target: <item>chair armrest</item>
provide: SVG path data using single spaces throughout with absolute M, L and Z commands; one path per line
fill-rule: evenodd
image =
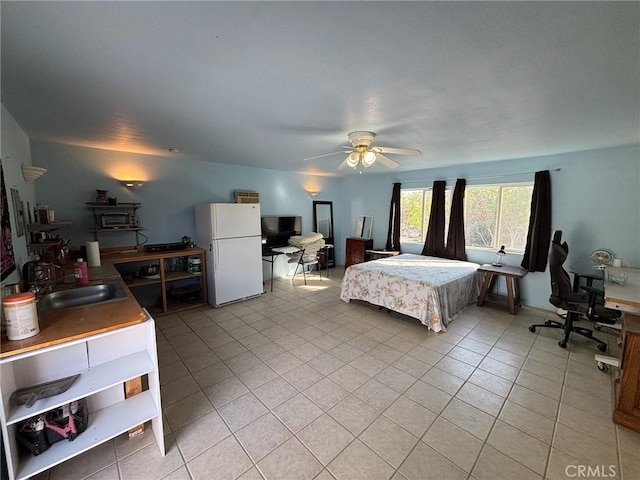
M 584 273 L 572 272 L 575 276 L 577 278 L 584 278 L 592 280 L 602 280 L 603 277 L 600 275 L 596 275 L 588 273 Z
M 595 295 L 604 298 L 604 290 L 596 288 L 589 286 L 581 286 L 581 289 L 590 294 L 591 295 Z
M 574 292 L 578 292 L 581 287 L 580 283 L 581 279 L 586 279 L 586 286 L 591 287 L 594 280 L 603 280 L 603 276 L 589 273 L 570 272 L 574 274 L 573 289 Z

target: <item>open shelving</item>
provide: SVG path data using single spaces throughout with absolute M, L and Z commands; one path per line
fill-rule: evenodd
M 189 248 L 182 250 L 151 252 L 144 252 L 114 255 L 108 258 L 116 267 L 137 300 L 154 315 L 158 316 L 177 312 L 207 305 L 207 291 L 205 259 L 205 250 L 198 248 Z M 183 300 L 179 302 L 172 301 L 171 290 L 175 286 L 194 285 L 199 288 L 199 294 L 188 300 Z M 144 266 L 156 266 L 158 273 L 157 278 L 145 278 L 136 274 Z M 200 259 L 200 273 L 191 273 L 186 270 L 188 257 L 196 257 Z M 167 267 L 172 264 L 180 259 L 181 266 L 176 270 Z
M 104 212 L 120 210 L 131 211 L 134 216 L 136 215 L 137 209 L 141 207 L 141 203 L 122 202 L 114 204 L 91 202 L 87 202 L 86 206 L 92 210 L 94 219 L 94 227 L 88 230 L 94 234 L 94 239 L 97 241 L 100 234 L 108 233 L 106 234 L 129 232 L 135 232 L 136 245 L 140 245 L 140 235 L 143 228 L 139 226 L 125 227 L 124 226 L 108 228 L 101 227 L 100 212 Z
M 33 234 L 42 232 L 49 233 L 72 225 L 72 220 L 61 220 L 44 224 L 37 223 L 33 223 L 26 225 L 27 237 L 27 246 L 29 253 L 38 253 L 49 250 L 53 247 L 58 246 L 59 240 L 54 240 L 34 241 Z
M 150 317 L 144 322 L 139 324 L 65 343 L 3 358 L 0 362 L 0 392 L 2 399 L 0 407 L 0 416 L 9 476 L 11 480 L 29 478 L 150 420 L 159 451 L 164 455 L 164 444 L 154 320 Z M 36 457 L 19 451 L 16 433 L 22 421 L 82 398 L 87 400 L 88 416 L 88 427 L 71 442 L 63 441 L 58 442 Z M 23 405 L 14 405 L 10 400 L 11 393 L 18 389 L 80 373 L 79 377 L 65 393 L 39 400 L 30 409 Z M 125 398 L 124 382 L 141 376 L 147 376 L 148 389 L 140 394 Z

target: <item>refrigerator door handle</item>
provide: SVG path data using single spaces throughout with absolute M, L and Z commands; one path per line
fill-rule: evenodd
M 216 247 L 216 251 L 214 255 L 213 254 L 214 272 L 216 272 L 218 271 L 219 247 L 219 242 L 216 242 L 215 245 Z

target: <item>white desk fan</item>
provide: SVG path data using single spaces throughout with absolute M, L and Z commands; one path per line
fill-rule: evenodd
M 593 268 L 601 270 L 605 269 L 607 265 L 611 264 L 613 260 L 613 256 L 612 253 L 606 250 L 596 250 L 590 254 L 590 259 L 595 264 Z

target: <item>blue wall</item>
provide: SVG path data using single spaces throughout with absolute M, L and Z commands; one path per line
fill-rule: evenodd
M 59 232 L 63 237 L 71 239 L 71 247 L 77 249 L 93 238 L 93 234 L 88 231 L 93 225 L 92 211 L 85 204 L 96 200 L 96 189 L 105 189 L 120 202 L 140 202 L 139 219 L 149 243 L 177 242 L 183 235 L 195 238 L 194 205 L 198 203 L 233 201 L 233 190 L 252 190 L 260 193 L 261 214 L 266 215 L 302 215 L 303 234 L 313 230 L 312 200 L 334 201 L 335 231 L 338 238 L 345 236 L 342 230 L 342 209 L 335 207 L 344 203 L 342 182 L 337 178 L 318 177 L 279 171 L 227 165 L 201 161 L 117 152 L 98 149 L 32 141 L 33 164 L 49 169 L 47 174 L 37 180 L 37 200 L 55 210 L 57 219 L 71 219 L 74 225 Z M 136 237 L 130 232 L 104 233 L 99 236 L 101 247 L 133 245 Z M 146 185 L 138 190 L 128 190 L 119 183 L 119 179 L 146 179 Z M 279 258 L 274 274 L 280 275 L 289 271 L 285 259 Z M 322 192 L 314 199 L 310 197 L 306 190 L 314 190 Z M 338 248 L 338 263 L 344 263 L 344 252 Z
M 564 230 L 564 239 L 571 245 L 568 267 L 582 271 L 591 269 L 589 255 L 593 250 L 605 248 L 624 260 L 625 265 L 640 267 L 640 151 L 638 146 L 624 147 L 505 161 L 470 164 L 408 172 L 357 175 L 344 178 L 315 177 L 292 173 L 190 160 L 141 155 L 31 141 L 33 164 L 50 169 L 36 184 L 37 200 L 55 209 L 57 218 L 73 219 L 75 225 L 64 233 L 77 248 L 93 237 L 87 230 L 93 222 L 84 202 L 94 201 L 96 188 L 106 189 L 121 202 L 141 202 L 140 218 L 151 243 L 178 241 L 182 235 L 195 236 L 193 205 L 200 202 L 231 202 L 233 189 L 246 189 L 260 192 L 262 214 L 294 214 L 303 216 L 303 231 L 312 230 L 312 201 L 305 189 L 321 190 L 317 200 L 333 200 L 337 264 L 344 264 L 345 237 L 353 235 L 357 216 L 374 215 L 374 247 L 383 248 L 386 241 L 390 197 L 393 183 L 400 182 L 405 186 L 430 186 L 435 179 L 447 179 L 452 186 L 457 177 L 468 178 L 468 184 L 532 181 L 534 174 L 512 175 L 518 173 L 560 168 L 552 173 L 553 228 Z M 522 282 L 522 294 L 525 304 L 548 309 L 549 284 L 548 273 L 530 273 Z M 140 178 L 149 181 L 141 190 L 128 191 L 116 181 L 126 176 Z M 468 260 L 483 263 L 495 260 L 494 251 L 469 249 Z M 401 246 L 405 252 L 420 253 L 422 245 L 410 244 Z M 508 255 L 504 263 L 519 265 L 522 256 Z M 276 269 L 276 275 L 287 272 L 282 258 Z M 101 245 L 108 246 L 110 241 L 101 237 Z M 500 178 L 477 178 L 508 175 Z
M 20 195 L 20 199 L 26 209 L 27 204 L 35 207 L 36 193 L 33 180 L 28 182 L 24 180 L 21 165 L 31 165 L 31 157 L 29 139 L 2 104 L 0 105 L 1 135 L 0 154 L 2 158 L 2 167 L 9 206 L 12 242 L 16 266 L 16 270 L 2 281 L 2 285 L 17 283 L 21 280 L 21 268 L 24 263 L 29 260 L 25 235 L 18 237 L 17 232 L 15 211 L 12 204 L 11 189 L 17 189 Z M 28 217 L 24 220 L 28 222 Z

